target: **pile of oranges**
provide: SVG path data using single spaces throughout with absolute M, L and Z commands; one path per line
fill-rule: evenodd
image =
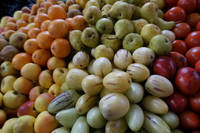
M 21 32 L 25 33 L 28 37 L 23 46 L 23 49 L 21 49 L 21 52 L 14 56 L 12 60 L 13 67 L 19 71 L 26 63 L 34 63 L 40 66 L 41 68 L 48 67 L 47 62 L 53 58 L 60 62 L 61 66 L 55 66 L 58 67 L 66 67 L 65 58 L 69 56 L 72 50 L 70 43 L 68 39 L 69 32 L 72 30 L 82 30 L 88 26 L 88 25 L 84 18 L 82 14 L 71 17 L 67 17 L 68 8 L 73 9 L 78 8 L 76 9 L 82 10 L 81 6 L 72 1 L 68 1 L 64 3 L 63 1 L 49 0 L 37 0 L 36 3 L 32 5 L 31 10 L 27 7 L 23 7 L 21 11 L 23 12 L 20 15 L 17 20 L 13 17 L 8 16 L 4 32 L 2 33 L 9 41 L 9 37 L 16 32 Z M 54 68 L 47 68 L 52 70 L 56 68 Z M 69 7 L 72 5 L 73 7 Z

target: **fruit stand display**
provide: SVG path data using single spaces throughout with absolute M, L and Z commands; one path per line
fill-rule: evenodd
M 24 6 L 22 9 L 17 10 L 10 16 L 2 16 L 0 23 L 0 78 L 1 82 L 0 93 L 0 133 L 97 133 L 200 133 L 200 0 L 68 0 L 64 1 L 58 0 L 37 0 L 31 7 Z

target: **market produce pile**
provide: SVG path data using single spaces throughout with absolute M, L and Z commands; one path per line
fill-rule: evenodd
M 200 0 L 69 0 L 65 1 L 57 0 L 36 0 L 36 3 L 29 8 L 25 6 L 20 10 L 15 11 L 13 16 L 5 16 L 1 18 L 0 25 L 0 78 L 1 82 L 0 93 L 0 133 L 102 133 L 200 133 Z

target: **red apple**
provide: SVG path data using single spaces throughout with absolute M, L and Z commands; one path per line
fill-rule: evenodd
M 165 77 L 169 79 L 174 77 L 176 72 L 176 65 L 175 61 L 171 58 L 167 56 L 161 56 L 156 59 L 155 60 L 153 64 L 153 72 L 160 75 Z
M 186 96 L 185 96 L 181 93 L 177 91 L 173 91 L 175 92 L 170 96 L 166 98 L 166 101 L 168 105 L 170 110 L 175 113 L 179 113 L 184 111 L 188 103 L 188 100 Z
M 191 95 L 189 96 L 193 95 L 199 91 L 200 87 L 200 75 L 194 68 L 190 67 L 183 67 L 181 68 L 177 71 L 177 73 L 175 79 L 175 84 L 178 90 L 182 92 L 184 94 L 188 96 Z
M 200 92 L 199 92 L 194 95 L 189 97 L 189 107 L 194 111 L 200 113 Z
M 195 130 L 199 128 L 200 122 L 200 116 L 196 113 L 192 111 L 188 110 L 186 110 L 180 114 L 180 120 L 182 128 L 186 129 L 187 130 Z
M 35 101 L 38 96 L 43 93 L 48 92 L 48 89 L 41 86 L 36 86 L 32 88 L 29 93 L 29 100 L 31 101 Z
M 28 101 L 26 102 L 19 107 L 17 111 L 17 116 L 19 117 L 25 115 L 30 115 L 35 117 L 40 113 L 36 111 L 34 107 L 34 101 Z

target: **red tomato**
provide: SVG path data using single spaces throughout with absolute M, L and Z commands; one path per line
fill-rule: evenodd
M 179 22 L 181 23 L 177 23 L 173 29 L 172 28 L 172 32 L 176 35 L 176 38 L 183 38 L 187 36 L 191 31 L 191 29 L 190 25 L 184 22 Z
M 194 95 L 190 97 L 189 98 L 189 107 L 194 111 L 198 113 L 200 113 L 200 92 L 199 92 Z
M 179 69 L 176 74 L 175 81 L 175 85 L 179 91 L 185 95 L 189 96 L 193 95 L 199 91 L 200 89 L 200 75 L 196 70 L 191 67 L 183 67 Z
M 185 13 L 190 13 L 194 11 L 196 7 L 197 3 L 196 4 L 196 0 L 179 0 L 177 4 L 177 6 L 181 7 L 182 8 L 187 12 Z
M 172 59 L 173 57 L 174 62 L 175 60 L 177 70 L 180 68 L 188 66 L 187 65 L 187 61 L 186 57 L 182 54 L 178 52 L 173 51 L 169 53 L 171 54 L 169 55 Z
M 164 19 L 168 21 L 173 21 L 177 22 L 181 21 L 185 21 L 186 17 L 186 13 L 184 9 L 180 7 L 176 6 L 177 7 L 173 7 L 168 10 L 164 15 Z
M 165 4 L 166 8 L 170 8 L 176 6 L 178 1 L 179 0 L 164 0 L 165 2 Z
M 161 56 L 157 58 L 156 58 L 153 64 L 153 71 L 156 75 L 157 74 L 161 75 L 169 79 L 174 77 L 174 76 L 176 72 L 176 65 L 174 60 L 168 56 Z
M 197 24 L 200 20 L 200 14 L 196 12 L 194 12 L 189 14 L 188 14 L 186 18 L 185 22 L 189 24 L 191 28 L 195 28 Z
M 196 30 L 199 31 L 200 31 L 200 21 L 199 21 L 196 26 Z
M 194 67 L 195 63 L 199 60 L 200 60 L 200 46 L 198 47 L 194 47 L 188 50 L 185 55 L 189 65 L 192 67 Z
M 186 43 L 182 40 L 176 40 L 172 42 L 172 51 L 175 51 L 180 53 L 184 55 L 186 54 L 184 53 L 186 53 L 188 49 Z
M 185 41 L 185 42 L 188 47 L 188 48 L 197 47 L 195 46 L 200 46 L 200 31 L 194 31 L 190 33 L 186 36 Z
M 174 91 L 174 93 L 165 99 L 166 102 L 169 107 L 170 110 L 175 113 L 180 113 L 184 111 L 188 103 L 188 100 L 186 96 L 181 93 L 177 91 Z
M 197 70 L 200 74 L 200 60 L 198 60 L 195 64 L 195 70 Z
M 189 130 L 194 130 L 199 128 L 200 122 L 200 116 L 194 112 L 189 110 L 187 110 L 183 112 L 180 114 L 180 121 L 182 128 Z

